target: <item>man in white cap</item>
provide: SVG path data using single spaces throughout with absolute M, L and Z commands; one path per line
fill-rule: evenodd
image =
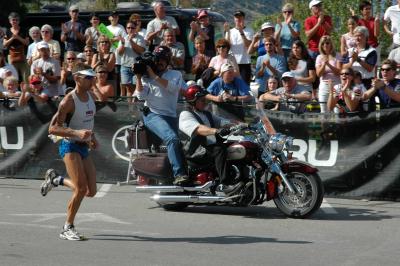
M 78 17 L 79 13 L 79 9 L 77 5 L 71 5 L 69 9 L 69 13 L 71 20 L 65 23 L 61 23 L 61 42 L 65 42 L 65 51 L 73 51 L 76 53 L 82 52 L 85 44 L 86 40 L 84 33 L 85 31 L 85 27 L 84 23 L 79 20 Z
M 34 70 L 41 69 L 41 74 L 44 76 L 46 85 L 50 95 L 49 96 L 51 97 L 59 95 L 59 83 L 61 76 L 61 72 L 60 65 L 59 61 L 51 57 L 50 58 L 50 54 L 49 45 L 44 41 L 40 41 L 36 46 L 36 47 L 40 54 L 40 58 L 34 61 L 31 66 L 31 75 L 36 74 Z
M 318 45 L 320 40 L 322 36 L 326 35 L 330 35 L 333 28 L 332 20 L 330 16 L 324 14 L 322 4 L 322 0 L 313 0 L 309 2 L 309 7 L 313 15 L 305 19 L 304 23 L 305 33 L 308 40 L 308 47 L 310 56 L 315 60 L 319 53 Z
M 277 102 L 280 104 L 276 107 L 280 111 L 290 111 L 300 113 L 305 111 L 305 106 L 304 102 L 311 100 L 312 95 L 310 91 L 306 88 L 302 86 L 298 86 L 296 81 L 295 76 L 292 72 L 284 72 L 281 79 L 283 86 L 271 92 L 266 92 L 260 97 L 260 101 L 268 101 Z
M 65 164 L 69 178 L 58 175 L 54 169 L 48 169 L 41 187 L 41 193 L 44 197 L 54 187 L 60 185 L 69 187 L 73 193 L 68 205 L 66 221 L 60 234 L 60 239 L 81 241 L 85 238 L 75 230 L 74 223 L 75 217 L 82 201 L 84 197 L 93 197 L 96 193 L 96 172 L 95 167 L 89 153 L 89 149 L 93 150 L 97 148 L 98 144 L 93 130 L 94 126 L 94 116 L 96 112 L 96 108 L 94 100 L 95 96 L 90 90 L 94 84 L 96 74 L 93 70 L 82 64 L 78 64 L 73 70 L 73 76 L 77 86 L 68 94 L 62 100 L 56 113 L 50 123 L 49 129 L 49 133 L 55 136 L 61 137 L 59 148 L 59 153 Z
M 234 68 L 230 63 L 226 63 L 221 66 L 221 70 L 220 77 L 216 79 L 211 83 L 207 89 L 209 93 L 206 97 L 207 99 L 221 105 L 220 106 L 224 109 L 232 114 L 237 116 L 237 118 L 242 119 L 244 118 L 244 114 L 243 110 L 240 106 L 242 102 L 247 102 L 253 99 L 250 93 L 250 88 L 248 84 L 241 78 L 235 76 Z
M 250 84 L 251 76 L 251 59 L 249 54 L 248 49 L 250 45 L 254 34 L 253 30 L 249 27 L 245 27 L 245 14 L 242 10 L 237 10 L 234 14 L 235 27 L 229 30 L 229 24 L 227 23 L 224 24 L 225 38 L 229 41 L 231 46 L 230 49 L 233 55 L 234 55 L 239 67 L 240 74 L 244 81 L 248 84 Z

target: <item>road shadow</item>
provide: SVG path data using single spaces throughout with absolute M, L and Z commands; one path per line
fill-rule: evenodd
M 384 210 L 375 210 L 368 207 L 352 206 L 347 207 L 321 208 L 311 216 L 306 218 L 310 220 L 351 221 L 376 221 L 390 219 L 394 217 L 390 215 Z M 244 218 L 259 219 L 291 219 L 274 207 L 259 206 L 243 207 L 215 206 L 190 206 L 180 212 L 199 214 L 209 214 L 235 216 L 243 216 Z M 165 211 L 166 213 L 170 212 L 172 211 Z M 164 211 L 160 208 L 160 211 Z
M 93 235 L 89 240 L 99 240 L 122 241 L 152 242 L 179 243 L 206 244 L 226 245 L 229 244 L 242 244 L 265 243 L 270 243 L 293 244 L 311 244 L 314 242 L 306 241 L 300 241 L 280 240 L 276 238 L 258 237 L 251 236 L 233 235 L 229 235 L 206 237 L 181 237 L 163 238 L 143 236 L 133 235 L 102 234 L 97 235 Z

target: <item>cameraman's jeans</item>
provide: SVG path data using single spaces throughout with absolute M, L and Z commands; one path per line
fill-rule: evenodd
M 180 141 L 178 135 L 178 123 L 177 119 L 173 117 L 165 116 L 150 112 L 145 116 L 143 116 L 144 123 L 146 127 L 159 137 L 165 143 L 167 147 L 168 157 L 172 167 L 174 177 L 181 175 L 187 175 L 184 167 L 181 146 Z

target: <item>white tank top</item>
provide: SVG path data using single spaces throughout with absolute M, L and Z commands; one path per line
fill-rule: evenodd
M 75 106 L 75 110 L 73 114 L 69 123 L 69 128 L 78 130 L 83 129 L 93 130 L 94 126 L 94 116 L 96 112 L 96 108 L 95 103 L 92 97 L 89 92 L 87 92 L 88 96 L 88 101 L 82 102 L 77 96 L 75 91 L 71 92 L 74 102 Z M 91 140 L 89 139 L 85 140 L 81 140 L 77 138 L 70 138 L 74 140 L 85 141 Z

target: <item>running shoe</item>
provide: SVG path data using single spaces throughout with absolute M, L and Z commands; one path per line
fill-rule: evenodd
M 59 236 L 61 239 L 75 241 L 80 241 L 85 240 L 85 237 L 76 231 L 74 225 L 71 225 L 66 229 L 65 230 L 64 227 Z
M 41 192 L 42 196 L 46 196 L 49 191 L 54 187 L 56 187 L 56 185 L 54 185 L 53 180 L 58 176 L 57 172 L 53 169 L 48 169 L 46 172 L 44 181 L 41 185 Z

